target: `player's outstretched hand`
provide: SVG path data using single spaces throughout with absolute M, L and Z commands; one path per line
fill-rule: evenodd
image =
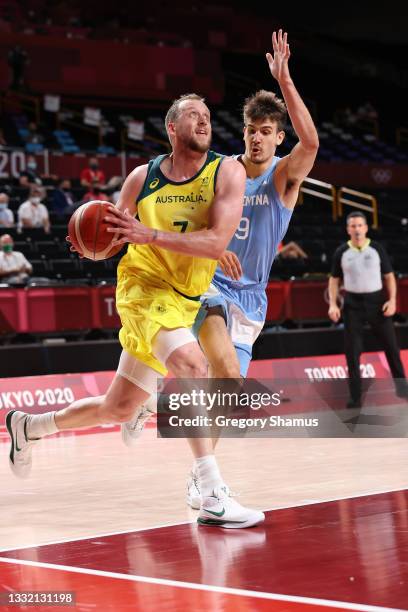
M 70 251 L 74 253 L 77 253 L 80 258 L 84 258 L 84 257 L 81 252 L 77 251 L 77 249 L 72 245 L 71 240 L 69 236 L 66 236 L 66 240 L 70 245 Z
M 334 322 L 338 322 L 341 316 L 341 312 L 338 306 L 330 306 L 328 313 L 329 318 Z
M 230 251 L 225 251 L 219 260 L 219 265 L 224 274 L 234 280 L 239 280 L 242 275 L 242 270 L 240 262 L 237 256 L 234 252 Z
M 272 76 L 279 82 L 290 78 L 288 63 L 290 52 L 289 44 L 287 42 L 287 33 L 279 29 L 278 34 L 274 31 L 272 35 L 272 39 L 273 55 L 267 52 L 266 56 Z
M 112 246 L 128 243 L 135 244 L 147 244 L 153 241 L 155 230 L 152 229 L 145 226 L 131 215 L 128 209 L 123 212 L 113 205 L 108 208 L 109 214 L 104 219 L 113 226 L 107 228 L 107 231 L 113 233 L 119 233 L 120 237 L 112 241 Z

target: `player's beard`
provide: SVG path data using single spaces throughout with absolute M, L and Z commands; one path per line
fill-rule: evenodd
M 208 151 L 210 147 L 211 141 L 211 135 L 209 135 L 205 141 L 200 141 L 193 136 L 189 136 L 191 137 L 185 139 L 184 144 L 192 151 L 200 153 L 204 153 Z

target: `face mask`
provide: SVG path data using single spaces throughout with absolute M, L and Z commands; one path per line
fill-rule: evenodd
M 99 165 L 96 163 L 92 163 L 88 165 L 90 166 L 90 168 L 94 170 L 99 168 Z
M 40 197 L 31 197 L 31 203 L 35 205 L 38 205 L 40 203 L 41 199 Z
M 35 162 L 30 162 L 27 164 L 27 168 L 32 169 L 30 170 L 35 170 L 37 167 L 37 163 Z
M 9 206 L 5 203 L 0 203 L 0 211 L 6 210 L 8 207 Z
M 13 250 L 13 245 L 11 244 L 4 244 L 2 247 L 3 251 L 6 253 L 11 253 Z

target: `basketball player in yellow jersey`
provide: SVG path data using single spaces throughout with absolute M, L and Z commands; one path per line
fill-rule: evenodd
M 190 329 L 200 305 L 198 296 L 208 288 L 218 260 L 232 237 L 241 217 L 245 182 L 245 169 L 234 159 L 223 159 L 209 151 L 211 136 L 210 113 L 202 98 L 192 93 L 173 102 L 166 116 L 166 126 L 173 152 L 150 164 L 138 167 L 126 179 L 116 208 L 112 207 L 108 220 L 115 225 L 121 236 L 117 242 L 130 242 L 130 248 L 118 267 L 117 307 L 123 324 L 120 335 L 123 350 L 115 377 L 105 396 L 82 399 L 61 410 L 40 415 L 31 415 L 14 410 L 5 417 L 11 439 L 10 467 L 18 477 L 29 477 L 33 447 L 40 438 L 63 430 L 130 421 L 136 411 L 157 389 L 157 380 L 169 369 L 177 378 L 207 377 L 207 362 Z M 243 507 L 228 495 L 228 488 L 221 477 L 213 452 L 211 439 L 195 438 L 192 443 L 203 500 L 198 517 L 198 523 L 231 528 L 249 527 L 264 520 L 264 513 Z M 140 221 L 134 218 L 137 211 Z
M 122 321 L 120 336 L 122 346 L 129 353 L 162 374 L 166 374 L 165 361 L 157 359 L 152 352 L 152 340 L 161 328 L 191 327 L 200 306 L 200 296 L 208 287 L 213 277 L 218 261 L 209 258 L 210 252 L 207 245 L 200 249 L 201 257 L 196 257 L 183 253 L 160 248 L 162 236 L 157 233 L 153 241 L 147 244 L 130 244 L 127 253 L 122 259 L 118 268 L 118 278 L 116 305 Z M 195 239 L 200 235 L 200 231 L 208 227 L 217 181 L 218 173 L 221 169 L 222 157 L 209 150 L 202 166 L 190 180 L 175 182 L 170 177 L 172 157 L 160 156 L 148 165 L 142 190 L 132 208 L 132 218 L 137 208 L 138 217 L 143 226 L 177 234 L 194 232 Z M 130 223 L 131 232 L 133 220 L 129 222 L 130 217 L 122 217 L 112 208 L 113 215 L 106 218 L 124 228 Z M 126 237 L 117 242 L 138 240 L 128 232 Z M 170 171 L 165 174 L 166 164 Z M 138 283 L 133 282 L 137 276 Z

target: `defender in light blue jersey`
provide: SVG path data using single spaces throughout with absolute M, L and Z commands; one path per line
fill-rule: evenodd
M 219 267 L 216 272 L 209 290 L 203 297 L 203 305 L 196 323 L 196 329 L 200 327 L 207 315 L 219 314 L 223 317 L 238 358 L 241 376 L 246 376 L 252 355 L 252 346 L 264 326 L 267 308 L 266 288 L 271 267 L 280 243 L 285 235 L 292 215 L 292 209 L 286 207 L 279 197 L 274 184 L 275 171 L 280 158 L 274 156 L 268 168 L 258 176 L 246 179 L 243 214 L 238 228 L 227 250 L 238 258 L 242 272 L 238 280 L 233 279 Z
M 202 307 L 196 321 L 195 329 L 211 367 L 211 375 L 217 378 L 246 376 L 252 355 L 252 347 L 265 322 L 267 306 L 266 288 L 271 267 L 280 243 L 285 235 L 298 197 L 300 185 L 312 168 L 318 149 L 318 135 L 312 119 L 297 91 L 289 74 L 288 61 L 290 55 L 287 35 L 280 32 L 272 38 L 274 54 L 266 54 L 272 75 L 279 83 L 285 103 L 273 93 L 262 90 L 246 100 L 244 108 L 244 130 L 245 154 L 236 157 L 244 165 L 247 175 L 243 214 L 239 225 L 216 271 L 210 290 L 203 296 Z M 275 156 L 276 148 L 284 140 L 284 129 L 287 111 L 299 140 L 288 156 L 281 158 Z

